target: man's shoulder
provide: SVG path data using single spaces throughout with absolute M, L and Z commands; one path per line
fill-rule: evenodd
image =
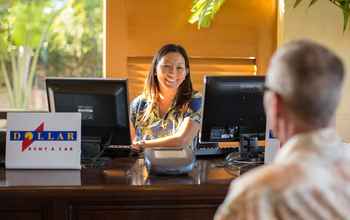
M 293 174 L 293 170 L 299 170 L 292 165 L 278 165 L 272 164 L 270 165 L 265 165 L 254 169 L 244 174 L 232 182 L 230 188 L 228 195 L 226 197 L 224 202 L 217 211 L 214 219 L 231 219 L 235 218 L 240 219 L 246 219 L 250 216 L 260 216 L 262 209 L 261 211 L 262 200 L 265 207 L 269 206 L 274 201 L 276 201 L 283 191 L 287 190 L 288 186 L 294 182 L 297 177 L 297 173 Z M 268 210 L 264 210 L 265 214 Z M 251 219 L 259 219 L 258 217 Z
M 241 194 L 256 194 L 262 191 L 263 188 L 269 188 L 270 191 L 281 192 L 287 189 L 291 185 L 296 182 L 299 181 L 303 174 L 301 167 L 296 164 L 288 164 L 280 165 L 270 164 L 272 165 L 267 165 L 256 168 L 243 175 L 237 179 L 232 182 L 231 187 L 231 191 L 238 195 Z

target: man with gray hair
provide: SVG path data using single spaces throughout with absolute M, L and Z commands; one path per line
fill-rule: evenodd
M 279 219 L 305 219 L 310 220 L 317 219 L 350 219 L 350 154 L 349 150 L 336 133 L 334 126 L 335 114 L 339 102 L 344 76 L 344 70 L 342 62 L 335 54 L 328 49 L 316 43 L 306 40 L 299 40 L 287 44 L 276 52 L 271 61 L 266 79 L 266 88 L 264 96 L 264 103 L 267 119 L 272 130 L 281 142 L 282 147 L 272 164 L 255 169 L 233 181 L 225 200 L 216 213 L 215 220 L 234 219 L 260 219 L 264 220 Z

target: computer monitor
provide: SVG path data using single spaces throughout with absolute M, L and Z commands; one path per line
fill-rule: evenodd
M 80 112 L 82 115 L 82 142 L 99 142 L 100 146 L 115 145 L 131 145 L 129 122 L 128 100 L 127 79 L 70 78 L 46 78 L 46 86 L 49 109 L 50 112 Z
M 266 120 L 263 104 L 263 93 L 262 89 L 264 84 L 265 78 L 264 76 L 206 76 L 205 79 L 204 96 L 200 137 L 200 143 L 211 143 L 224 142 L 239 141 L 242 136 L 254 137 L 258 140 L 265 140 Z

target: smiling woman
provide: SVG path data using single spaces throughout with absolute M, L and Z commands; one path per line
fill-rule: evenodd
M 140 151 L 142 148 L 157 147 L 165 147 L 188 146 L 192 144 L 195 136 L 198 132 L 199 128 L 200 118 L 201 96 L 197 93 L 193 91 L 190 73 L 189 60 L 186 51 L 181 46 L 173 44 L 169 44 L 162 47 L 154 57 L 151 68 L 145 81 L 144 89 L 141 95 L 135 98 L 131 104 L 131 131 L 133 142 L 133 148 Z

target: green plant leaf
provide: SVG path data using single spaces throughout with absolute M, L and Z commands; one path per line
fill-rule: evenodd
M 293 6 L 295 8 L 303 1 L 301 0 L 296 0 Z
M 308 7 L 310 7 L 318 1 L 319 0 L 311 0 L 311 1 Z
M 343 13 L 344 20 L 343 27 L 343 31 L 344 33 L 346 29 L 349 21 L 350 9 L 350 0 L 343 0 L 340 5 L 341 5 Z
M 12 38 L 15 45 L 23 45 L 28 46 L 34 48 L 39 44 L 40 40 L 40 36 L 42 31 L 42 27 L 43 27 L 46 21 L 48 16 L 45 12 L 46 6 L 47 8 L 47 3 L 36 2 L 22 3 L 19 2 L 14 8 L 13 11 L 15 17 L 13 25 L 13 33 Z
M 216 13 L 218 12 L 225 0 L 193 0 L 193 2 L 191 10 L 192 14 L 189 19 L 188 22 L 192 24 L 197 22 L 197 26 L 199 30 L 202 27 L 209 27 Z
M 350 15 L 349 11 L 343 11 L 344 18 L 343 31 L 344 33 L 346 31 L 349 19 L 349 15 Z
M 194 12 L 198 10 L 203 7 L 203 4 L 205 4 L 206 0 L 193 0 L 193 5 L 191 11 L 192 12 Z
M 0 11 L 2 11 L 6 10 L 11 6 L 12 2 L 13 1 L 7 0 L 0 0 Z

